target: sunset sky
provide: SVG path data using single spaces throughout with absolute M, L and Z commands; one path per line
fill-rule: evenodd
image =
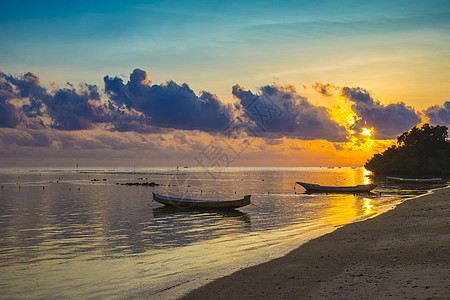
M 426 123 L 450 126 L 450 4 L 449 0 L 411 1 L 81 1 L 0 1 L 0 166 L 180 166 L 360 166 L 374 154 L 393 144 L 397 136 L 414 126 Z

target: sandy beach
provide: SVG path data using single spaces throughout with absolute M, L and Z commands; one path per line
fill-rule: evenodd
M 374 218 L 344 226 L 331 233 L 310 241 L 283 257 L 250 268 L 244 269 L 214 281 L 186 295 L 183 299 L 291 299 L 295 298 L 306 299 L 330 298 L 335 299 L 375 299 L 387 297 L 417 299 L 450 299 L 450 188 L 447 187 L 419 197 L 405 201 L 394 209 Z

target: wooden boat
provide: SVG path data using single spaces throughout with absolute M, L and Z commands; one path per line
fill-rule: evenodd
M 423 183 L 434 183 L 442 181 L 442 178 L 408 178 L 392 177 L 388 176 L 387 179 L 399 182 L 404 182 Z
M 306 189 L 306 192 L 314 192 L 337 193 L 368 193 L 372 190 L 376 188 L 377 184 L 370 184 L 351 186 L 321 186 L 321 185 L 302 182 L 295 182 L 300 185 Z
M 167 206 L 175 207 L 190 208 L 198 208 L 221 209 L 233 209 L 245 206 L 250 204 L 250 195 L 246 195 L 243 199 L 233 200 L 218 201 L 212 200 L 198 200 L 163 196 L 153 192 L 153 199 L 158 202 Z

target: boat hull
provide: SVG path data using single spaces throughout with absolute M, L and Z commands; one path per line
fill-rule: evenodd
M 206 200 L 199 200 L 179 198 L 163 196 L 153 192 L 153 199 L 157 202 L 170 207 L 193 208 L 198 208 L 221 209 L 233 209 L 245 206 L 250 204 L 250 195 L 246 195 L 243 199 L 222 201 Z
M 399 182 L 418 183 L 437 183 L 442 181 L 442 178 L 422 178 L 424 179 L 416 178 L 407 178 L 393 177 L 389 177 L 388 175 L 387 179 Z
M 313 192 L 336 193 L 368 193 L 372 190 L 376 188 L 377 184 L 372 184 L 352 186 L 321 186 L 321 185 L 302 182 L 295 182 L 300 185 L 307 190 L 305 191 L 308 192 Z

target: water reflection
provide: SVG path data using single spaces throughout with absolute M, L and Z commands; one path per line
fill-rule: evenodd
M 373 212 L 373 207 L 374 207 L 372 203 L 372 199 L 370 198 L 364 198 L 362 199 L 363 203 L 364 213 L 366 215 L 372 214 Z
M 214 172 L 214 179 L 207 173 L 194 170 L 195 174 L 158 171 L 139 176 L 161 184 L 155 187 L 119 185 L 126 182 L 143 182 L 132 173 L 108 172 L 99 173 L 37 172 L 18 174 L 0 174 L 0 182 L 3 187 L 0 191 L 0 265 L 4 271 L 0 276 L 0 294 L 6 298 L 25 297 L 49 298 L 58 295 L 62 298 L 83 298 L 94 295 L 98 298 L 110 295 L 117 295 L 133 288 L 135 284 L 154 283 L 158 278 L 164 283 L 173 282 L 173 274 L 184 274 L 188 282 L 192 274 L 208 274 L 212 262 L 220 269 L 249 262 L 258 263 L 291 250 L 306 236 L 315 230 L 341 225 L 392 207 L 400 195 L 408 196 L 424 192 L 414 187 L 391 185 L 375 178 L 367 177 L 362 169 L 293 168 L 289 169 L 249 169 Z M 153 191 L 178 197 L 186 193 L 200 193 L 199 197 L 218 200 L 238 198 L 242 195 L 251 194 L 253 204 L 233 211 L 196 211 L 167 208 L 151 201 Z M 383 196 L 376 194 L 355 195 L 351 194 L 305 194 L 293 184 L 297 181 L 313 182 L 323 185 L 356 185 L 365 183 L 375 179 Z M 101 181 L 90 181 L 96 177 Z
M 156 248 L 167 248 L 169 244 L 172 247 L 180 247 L 224 236 L 228 236 L 248 232 L 251 228 L 250 215 L 236 210 L 232 211 L 191 210 L 180 210 L 175 208 L 161 207 L 153 208 L 153 218 L 151 222 L 147 222 L 146 226 L 142 232 L 152 239 Z
M 169 215 L 189 215 L 193 216 L 198 215 L 209 217 L 219 216 L 225 219 L 229 218 L 228 219 L 241 221 L 247 225 L 251 225 L 250 217 L 247 213 L 234 209 L 221 210 L 201 209 L 198 208 L 194 209 L 182 209 L 174 207 L 170 207 L 162 206 L 164 207 L 153 208 L 153 214 L 154 218 L 162 217 L 165 218 Z

